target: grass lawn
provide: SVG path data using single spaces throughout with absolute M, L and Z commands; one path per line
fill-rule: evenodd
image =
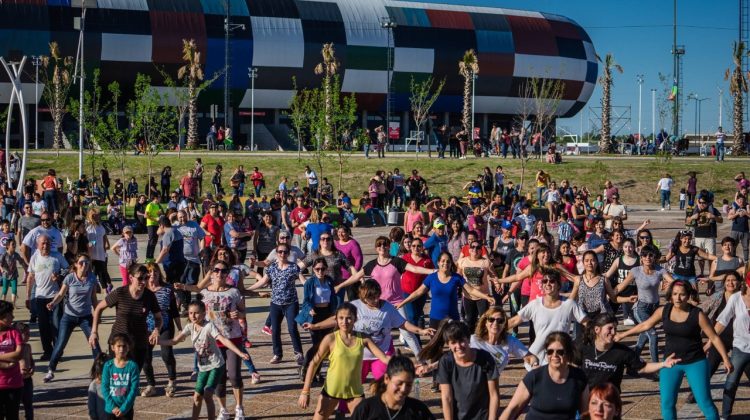
M 405 155 L 390 154 L 388 159 L 367 159 L 353 155 L 344 166 L 343 176 L 340 181 L 338 163 L 335 157 L 326 160 L 321 171 L 313 157 L 304 154 L 299 162 L 295 153 L 263 155 L 240 152 L 222 154 L 186 152 L 180 158 L 174 153 L 158 155 L 154 161 L 153 175 L 158 183 L 160 170 L 169 164 L 173 170 L 172 184 L 175 189 L 180 178 L 193 166 L 196 157 L 201 157 L 206 168 L 203 188 L 210 188 L 210 179 L 216 165 L 221 164 L 225 170 L 222 179 L 225 189 L 229 192 L 229 179 L 236 165 L 244 165 L 247 172 L 257 165 L 264 174 L 269 189 L 264 191 L 270 194 L 283 176 L 288 176 L 290 185 L 294 180 L 305 186 L 304 165 L 310 165 L 318 174 L 319 178 L 327 177 L 337 190 L 339 185 L 353 197 L 358 197 L 366 190 L 369 178 L 379 169 L 390 171 L 397 167 L 406 176 L 415 168 L 427 180 L 431 193 L 443 196 L 458 194 L 464 185 L 479 174 L 486 165 L 494 172 L 496 164 L 504 167 L 507 180 L 520 184 L 522 168 L 519 160 L 492 158 L 458 160 L 454 159 L 429 159 L 423 154 L 416 160 L 413 154 Z M 574 185 L 587 186 L 593 195 L 601 191 L 605 180 L 610 180 L 620 189 L 622 201 L 627 204 L 658 204 L 658 197 L 655 191 L 658 179 L 667 171 L 676 181 L 671 203 L 677 205 L 679 189 L 685 187 L 689 171 L 698 173 L 698 189 L 712 189 L 718 201 L 732 196 L 735 189 L 733 178 L 740 170 L 750 169 L 747 158 L 728 159 L 721 165 L 708 158 L 676 158 L 668 159 L 653 157 L 634 158 L 629 156 L 600 158 L 588 157 L 564 158 L 564 163 L 555 166 L 530 159 L 526 169 L 524 192 L 533 192 L 535 186 L 533 179 L 537 170 L 545 169 L 557 183 L 566 178 Z M 51 153 L 29 152 L 28 175 L 40 180 L 52 166 L 61 178 L 75 180 L 78 172 L 78 158 L 76 154 L 63 153 L 58 157 Z M 148 161 L 143 156 L 128 156 L 124 173 L 125 186 L 131 176 L 135 176 L 142 191 L 148 175 Z M 123 177 L 123 173 L 113 160 L 108 160 L 111 178 Z M 90 177 L 92 170 L 89 155 L 86 155 L 85 171 Z

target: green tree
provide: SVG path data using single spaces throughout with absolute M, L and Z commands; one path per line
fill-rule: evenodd
M 613 153 L 613 144 L 611 140 L 611 89 L 614 82 L 613 75 L 613 71 L 623 72 L 623 68 L 615 62 L 614 56 L 610 53 L 607 53 L 603 61 L 597 55 L 597 59 L 604 64 L 603 69 L 603 74 L 599 79 L 599 83 L 602 87 L 601 135 L 599 145 L 599 153 Z
M 748 92 L 748 85 L 747 80 L 742 71 L 742 59 L 747 54 L 745 50 L 746 46 L 743 42 L 734 42 L 732 55 L 733 67 L 725 70 L 725 80 L 730 81 L 730 91 L 733 101 L 733 123 L 734 139 L 732 151 L 733 156 L 743 154 L 744 150 L 744 146 L 742 137 L 743 131 L 743 97 L 744 93 Z
M 471 117 L 473 111 L 471 99 L 472 95 L 472 88 L 475 76 L 479 73 L 479 65 L 478 58 L 474 49 L 469 49 L 464 54 L 459 64 L 459 73 L 464 79 L 462 123 L 464 132 L 469 136 L 469 140 L 473 138 L 473 127 L 470 127 L 472 122 Z
M 100 69 L 94 69 L 90 89 L 84 91 L 83 104 L 83 121 L 80 120 L 80 115 L 76 113 L 72 114 L 74 119 L 80 124 L 83 124 L 84 134 L 84 147 L 89 155 L 87 159 L 91 166 L 91 179 L 96 179 L 96 170 L 98 166 L 106 167 L 106 157 L 104 153 L 109 136 L 109 128 L 105 121 L 110 104 L 102 99 L 102 90 L 100 84 Z M 79 98 L 70 97 L 70 109 L 79 109 Z
M 298 160 L 301 160 L 301 153 L 305 143 L 305 136 L 309 131 L 312 113 L 310 107 L 314 104 L 311 98 L 312 92 L 306 88 L 302 89 L 298 88 L 297 84 L 296 77 L 292 77 L 293 87 L 295 93 L 290 102 L 289 107 L 288 115 L 291 121 L 293 130 L 290 132 L 290 136 L 296 143 L 298 147 Z
M 332 141 L 333 137 L 333 124 L 332 117 L 334 113 L 333 108 L 334 106 L 333 79 L 339 68 L 339 63 L 336 59 L 334 45 L 333 43 L 325 43 L 321 49 L 322 62 L 317 64 L 314 70 L 315 74 L 319 75 L 323 75 L 322 91 L 324 112 L 323 114 L 324 118 L 323 135 L 323 142 L 318 144 L 318 148 L 326 148 L 328 142 Z
M 424 80 L 419 82 L 416 81 L 412 75 L 410 82 L 410 89 L 411 95 L 410 97 L 411 109 L 417 130 L 421 132 L 423 126 L 429 118 L 430 110 L 440 94 L 445 83 L 445 78 L 440 81 L 434 89 L 435 81 L 431 75 Z M 428 157 L 431 157 L 430 140 L 429 135 L 425 135 L 427 141 Z M 418 152 L 419 148 L 416 148 L 418 158 Z
M 69 56 L 63 57 L 57 43 L 53 41 L 49 43 L 50 56 L 43 56 L 41 61 L 43 70 L 40 74 L 44 87 L 42 95 L 49 108 L 53 121 L 54 128 L 53 133 L 53 146 L 58 152 L 62 144 L 63 132 L 63 120 L 67 112 L 67 101 L 69 90 L 73 80 L 73 58 Z

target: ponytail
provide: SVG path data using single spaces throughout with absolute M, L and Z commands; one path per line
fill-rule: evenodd
M 439 323 L 437 331 L 428 344 L 423 347 L 418 356 L 419 360 L 428 360 L 432 362 L 436 361 L 442 356 L 444 347 L 448 341 L 469 340 L 471 335 L 469 327 L 464 323 L 460 321 L 455 321 L 451 319 L 445 319 Z

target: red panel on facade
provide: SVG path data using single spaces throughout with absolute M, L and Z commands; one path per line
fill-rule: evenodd
M 489 53 L 478 53 L 478 58 L 480 65 L 480 78 L 482 75 L 503 76 L 512 77 L 514 72 L 514 62 L 515 54 Z
M 581 39 L 580 31 L 572 24 L 568 22 L 556 21 L 550 20 L 548 22 L 555 36 L 560 37 L 574 39 Z
M 435 28 L 456 29 L 460 29 L 473 30 L 474 28 L 473 22 L 469 13 L 465 12 L 434 10 L 426 10 L 427 15 L 431 23 L 431 26 Z
M 152 60 L 156 63 L 182 63 L 182 39 L 195 39 L 199 49 L 204 57 L 207 47 L 205 21 L 203 14 L 193 13 L 179 13 L 171 12 L 149 11 L 152 34 Z
M 535 18 L 520 16 L 506 16 L 509 22 L 512 30 L 516 54 L 523 54 L 545 55 L 554 56 L 558 55 L 557 43 L 553 32 L 548 20 L 540 18 Z
M 573 100 L 573 101 L 577 100 L 580 95 L 583 88 L 584 82 L 582 81 L 564 80 L 565 87 L 562 99 L 565 100 Z

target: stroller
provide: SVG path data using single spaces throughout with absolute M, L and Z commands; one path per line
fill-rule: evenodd
M 118 202 L 119 203 L 110 204 L 108 207 L 108 217 L 106 221 L 102 223 L 108 235 L 121 235 L 123 229 L 125 225 L 125 218 L 122 209 L 122 204 Z

